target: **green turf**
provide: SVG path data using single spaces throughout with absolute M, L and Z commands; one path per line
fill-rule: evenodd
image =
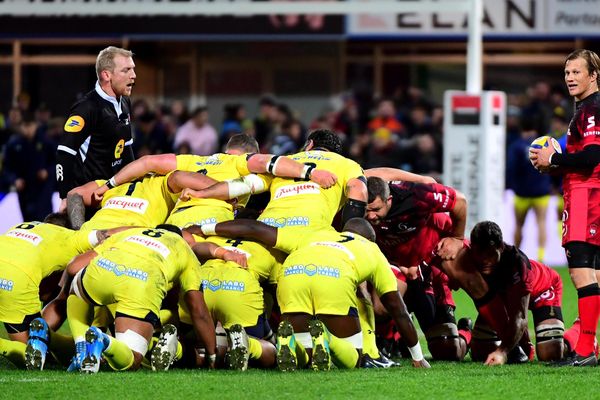
M 433 362 L 431 370 L 417 370 L 410 367 L 408 361 L 403 360 L 401 367 L 390 370 L 362 370 L 346 371 L 334 370 L 324 374 L 307 371 L 286 374 L 273 371 L 248 371 L 244 373 L 225 371 L 169 371 L 165 373 L 155 374 L 145 371 L 130 373 L 102 372 L 95 376 L 83 376 L 56 371 L 45 371 L 37 373 L 7 369 L 5 364 L 0 364 L 0 393 L 11 398 L 33 398 L 59 399 L 79 397 L 91 399 L 134 398 L 153 399 L 157 398 L 282 399 L 338 398 L 465 399 L 540 399 L 597 398 L 596 384 L 598 369 L 555 369 L 537 363 L 515 366 L 485 367 L 478 363 L 451 363 Z M 560 271 L 565 283 L 563 302 L 565 321 L 569 326 L 576 314 L 576 294 L 563 267 Z M 476 315 L 471 301 L 460 291 L 455 297 L 457 304 L 457 317 Z

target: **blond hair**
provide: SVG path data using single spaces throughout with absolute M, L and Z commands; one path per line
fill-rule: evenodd
M 98 79 L 100 79 L 100 75 L 102 71 L 107 70 L 112 72 L 114 70 L 115 66 L 114 60 L 115 56 L 120 55 L 126 57 L 133 57 L 133 52 L 129 50 L 124 49 L 113 46 L 110 46 L 100 51 L 97 57 L 95 66 L 96 72 Z
M 590 50 L 584 49 L 578 49 L 569 54 L 566 58 L 565 63 L 575 59 L 580 58 L 586 61 L 589 75 L 591 75 L 595 72 L 597 76 L 596 81 L 599 87 L 600 85 L 600 57 L 594 52 Z

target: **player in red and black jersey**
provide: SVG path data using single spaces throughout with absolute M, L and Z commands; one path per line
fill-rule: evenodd
M 371 176 L 368 180 L 369 201 L 366 217 L 374 227 L 377 235 L 377 242 L 391 264 L 401 267 L 408 267 L 418 265 L 423 261 L 429 261 L 434 250 L 444 258 L 452 258 L 462 247 L 466 216 L 466 199 L 461 193 L 450 187 L 435 183 L 421 183 L 398 181 L 387 182 L 380 178 Z M 465 356 L 467 342 L 461 340 L 456 325 L 454 314 L 455 305 L 445 275 L 436 269 L 425 278 L 409 279 L 404 275 L 396 271 L 400 289 L 410 310 L 414 311 L 428 341 L 429 350 L 435 359 L 460 360 Z
M 565 82 L 570 94 L 575 98 L 575 112 L 567 133 L 567 146 L 565 154 L 556 153 L 552 148 L 532 149 L 531 161 L 542 172 L 556 171 L 563 175 L 564 206 L 563 217 L 563 246 L 566 252 L 571 277 L 578 293 L 578 307 L 581 327 L 577 344 L 571 357 L 564 360 L 561 364 L 573 366 L 597 366 L 597 361 L 594 351 L 594 343 L 598 322 L 600 318 L 600 289 L 597 276 L 600 265 L 600 97 L 599 89 L 600 73 L 600 59 L 596 53 L 588 50 L 576 50 L 567 57 L 565 64 Z
M 483 361 L 488 365 L 497 365 L 509 362 L 525 362 L 533 357 L 533 347 L 530 342 L 527 327 L 527 309 L 532 310 L 536 335 L 536 348 L 539 360 L 544 361 L 560 360 L 564 353 L 563 335 L 564 327 L 561 308 L 562 282 L 557 272 L 541 263 L 531 260 L 517 248 L 503 242 L 502 233 L 498 225 L 490 221 L 477 223 L 471 233 L 471 244 L 467 243 L 458 253 L 455 259 L 441 262 L 433 261 L 449 276 L 451 286 L 464 289 L 472 298 L 479 311 L 479 316 L 475 324 L 471 346 L 472 360 Z

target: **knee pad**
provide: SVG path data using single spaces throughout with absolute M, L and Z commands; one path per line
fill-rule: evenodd
M 500 339 L 495 331 L 488 325 L 479 321 L 477 321 L 473 329 L 472 336 L 472 340 L 475 341 L 485 342 L 487 343 L 499 345 L 500 343 Z
M 227 334 L 225 330 L 222 326 L 221 324 L 217 324 L 216 328 L 215 329 L 216 337 L 216 341 L 217 347 L 223 347 L 227 348 L 228 347 Z
M 535 328 L 536 339 L 536 343 L 540 343 L 551 340 L 556 339 L 562 339 L 564 334 L 564 322 L 557 320 L 556 322 L 544 324 L 537 325 Z
M 117 332 L 115 336 L 117 340 L 118 340 L 124 343 L 133 351 L 139 353 L 143 356 L 147 353 L 148 347 L 148 342 L 143 336 L 129 329 L 124 332 Z

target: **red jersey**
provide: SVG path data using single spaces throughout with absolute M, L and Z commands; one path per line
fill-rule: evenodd
M 584 149 L 588 145 L 600 145 L 600 92 L 596 92 L 575 104 L 576 110 L 574 115 L 570 123 L 567 133 L 567 141 L 566 152 L 571 153 L 578 152 Z M 571 169 L 566 169 L 564 176 L 563 186 L 564 192 L 575 187 L 592 187 L 596 188 L 600 187 L 600 163 L 593 170 Z
M 424 184 L 409 182 L 390 182 L 389 186 L 392 199 L 391 207 L 386 217 L 377 225 L 373 226 L 377 235 L 377 243 L 390 262 L 405 266 L 418 265 L 421 261 L 426 260 L 441 238 L 452 235 L 452 223 L 450 217 L 444 213 L 450 211 L 454 208 L 456 201 L 456 192 L 453 188 L 438 184 Z

